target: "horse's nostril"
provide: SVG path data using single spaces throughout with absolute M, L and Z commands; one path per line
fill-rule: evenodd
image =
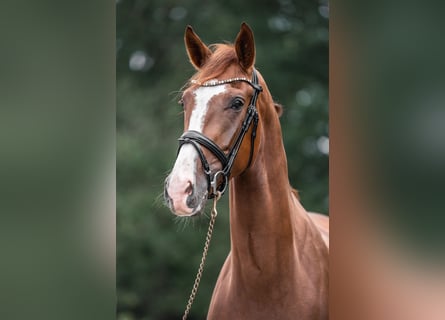
M 191 195 L 187 197 L 186 203 L 189 208 L 195 208 L 197 205 L 197 199 L 198 201 L 197 197 Z
M 185 194 L 190 195 L 194 194 L 193 193 L 193 186 L 191 182 L 189 181 L 186 189 L 185 190 Z

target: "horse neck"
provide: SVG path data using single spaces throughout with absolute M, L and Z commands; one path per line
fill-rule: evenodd
M 289 183 L 286 157 L 282 139 L 280 126 L 278 118 L 272 105 L 268 110 L 269 114 L 260 119 L 262 129 L 259 137 L 261 141 L 256 159 L 252 166 L 242 174 L 231 181 L 230 190 L 230 214 L 232 258 L 235 264 L 250 264 L 253 268 L 260 269 L 263 274 L 269 270 L 275 274 L 277 268 L 288 269 L 290 263 L 295 263 L 294 243 L 299 242 L 296 238 L 304 236 L 306 213 L 293 194 Z

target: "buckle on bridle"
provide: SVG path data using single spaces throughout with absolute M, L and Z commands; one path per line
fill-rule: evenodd
M 226 174 L 222 171 L 219 171 L 215 173 L 211 182 L 210 183 L 210 192 L 211 192 L 210 196 L 212 197 L 218 193 L 216 192 L 220 192 L 223 195 L 227 187 L 228 182 L 228 178 Z M 223 184 L 223 188 L 222 190 L 218 190 L 218 176 L 221 175 L 222 175 L 224 179 Z

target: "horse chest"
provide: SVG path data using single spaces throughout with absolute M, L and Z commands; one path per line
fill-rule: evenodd
M 283 281 L 263 280 L 260 275 L 251 277 L 246 280 L 240 280 L 236 270 L 233 266 L 230 253 L 220 273 L 213 293 L 207 318 L 208 320 L 251 319 L 278 319 L 282 320 L 291 319 L 299 319 L 303 320 L 316 319 L 328 319 L 327 301 L 327 293 L 316 289 L 316 284 L 305 283 L 303 286 L 299 286 L 292 277 L 288 277 Z

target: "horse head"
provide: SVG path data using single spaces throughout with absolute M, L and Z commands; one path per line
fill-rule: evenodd
M 229 179 L 241 174 L 254 162 L 260 140 L 254 137 L 260 135 L 262 128 L 258 121 L 257 98 L 264 85 L 254 69 L 255 51 L 253 32 L 247 24 L 243 23 L 233 45 L 228 44 L 206 45 L 189 25 L 186 29 L 184 38 L 186 49 L 191 63 L 197 71 L 183 91 L 180 101 L 184 111 L 184 133 L 180 139 L 180 146 L 175 164 L 170 174 L 165 181 L 164 196 L 167 204 L 173 213 L 179 216 L 192 216 L 202 211 L 207 199 L 222 194 L 226 188 Z

